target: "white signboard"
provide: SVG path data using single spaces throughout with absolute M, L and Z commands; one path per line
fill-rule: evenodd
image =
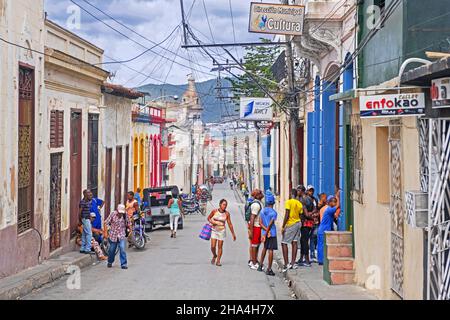
M 249 28 L 249 32 L 271 34 L 294 35 L 302 35 L 303 31 L 303 24 L 305 12 L 305 7 L 300 5 L 287 5 L 267 3 L 252 2 L 250 7 Z
M 240 119 L 250 121 L 272 121 L 273 117 L 272 105 L 273 103 L 272 99 L 268 98 L 241 98 L 240 103 Z
M 360 118 L 383 117 L 412 116 L 423 115 L 425 111 L 425 100 L 424 93 L 404 93 L 400 94 L 383 95 L 369 96 L 360 96 Z
M 432 102 L 432 107 L 435 108 L 450 108 L 450 78 L 440 78 L 442 79 L 438 79 L 432 80 L 431 94 Z

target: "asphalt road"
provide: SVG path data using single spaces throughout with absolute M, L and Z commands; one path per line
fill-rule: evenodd
M 237 236 L 237 241 L 233 242 L 231 233 L 227 230 L 221 267 L 211 265 L 210 243 L 199 238 L 198 236 L 206 218 L 200 215 L 187 216 L 183 230 L 178 230 L 176 239 L 170 238 L 169 226 L 156 228 L 150 235 L 151 239 L 142 252 L 132 248 L 127 250 L 129 270 L 121 270 L 117 255 L 113 268 L 107 268 L 105 262 L 81 270 L 81 289 L 68 289 L 66 277 L 27 296 L 23 299 L 136 299 L 157 299 L 218 300 L 229 299 L 258 300 L 291 299 L 291 293 L 280 274 L 272 277 L 248 268 L 248 242 L 246 228 L 242 210 L 233 191 L 225 183 L 215 186 L 212 203 L 208 205 L 208 210 L 212 210 L 212 204 L 217 205 L 220 199 L 225 198 L 229 201 L 229 209 Z

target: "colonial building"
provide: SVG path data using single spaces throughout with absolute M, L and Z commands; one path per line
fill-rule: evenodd
M 166 110 L 168 118 L 176 120 L 168 127 L 171 132 L 170 139 L 170 160 L 172 165 L 169 171 L 169 185 L 176 185 L 180 188 L 184 188 L 185 192 L 190 192 L 190 185 L 196 183 L 203 184 L 203 170 L 201 165 L 203 160 L 204 125 L 201 119 L 202 109 L 201 102 L 195 86 L 195 81 L 193 77 L 189 75 L 187 91 L 182 96 L 181 103 L 169 105 Z
M 101 196 L 104 192 L 104 186 L 100 178 L 99 164 L 102 160 L 99 156 L 102 128 L 99 119 L 102 102 L 102 95 L 101 88 L 108 76 L 108 72 L 96 66 L 103 61 L 103 50 L 99 48 L 51 21 L 45 20 L 45 96 L 44 101 L 47 106 L 47 125 L 50 129 L 47 153 L 50 153 L 47 175 L 49 179 L 49 189 L 45 191 L 50 205 L 49 209 L 50 250 L 54 251 L 67 245 L 76 232 L 79 221 L 79 202 L 82 197 L 82 189 L 90 188 L 95 196 Z
M 131 126 L 132 122 L 132 116 L 133 100 L 143 97 L 143 94 L 134 90 L 115 84 L 106 83 L 102 86 L 103 98 L 100 119 L 103 128 L 101 136 L 101 143 L 99 147 L 100 169 L 100 182 L 104 187 L 104 192 L 98 196 L 105 201 L 104 217 L 106 218 L 112 211 L 116 209 L 118 204 L 126 202 L 126 194 L 130 189 L 132 185 L 132 164 L 131 160 L 132 152 L 131 144 L 133 138 Z
M 43 1 L 8 0 L 0 2 L 0 37 L 8 42 L 1 42 L 0 47 L 1 64 L 0 71 L 0 96 L 2 100 L 0 111 L 2 115 L 0 122 L 0 144 L 2 151 L 0 155 L 0 256 L 0 278 L 4 277 L 35 265 L 48 257 L 51 251 L 49 225 L 49 206 L 48 173 L 50 166 L 48 155 L 48 147 L 50 138 L 48 109 L 44 99 L 43 85 L 44 81 L 44 42 L 45 34 Z

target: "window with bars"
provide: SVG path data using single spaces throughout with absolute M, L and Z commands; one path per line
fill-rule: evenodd
M 54 110 L 51 111 L 50 120 L 50 147 L 53 148 L 59 148 L 64 146 L 64 111 Z
M 98 142 L 99 138 L 98 127 L 98 120 L 99 118 L 97 114 L 89 114 L 88 119 L 88 190 L 89 188 L 95 197 L 99 196 L 98 195 Z
M 18 122 L 18 195 L 17 199 L 18 205 L 18 216 L 17 227 L 18 235 L 32 228 L 33 224 L 34 198 L 34 151 L 34 71 L 20 66 L 19 71 L 19 99 Z

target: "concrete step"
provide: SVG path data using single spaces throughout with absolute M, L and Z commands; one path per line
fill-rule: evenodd
M 329 270 L 330 274 L 331 282 L 332 285 L 337 285 L 354 284 L 355 271 L 353 270 Z
M 353 258 L 343 257 L 328 257 L 329 265 L 329 269 L 332 270 L 354 270 L 354 260 Z
M 353 258 L 352 249 L 353 251 L 353 246 L 350 244 L 339 244 L 327 243 L 326 246 L 327 246 L 326 251 L 327 249 L 327 258 L 332 257 L 342 257 Z
M 333 232 L 326 232 L 326 239 L 327 243 L 332 244 L 352 244 L 352 234 L 351 232 L 343 231 L 335 231 Z

